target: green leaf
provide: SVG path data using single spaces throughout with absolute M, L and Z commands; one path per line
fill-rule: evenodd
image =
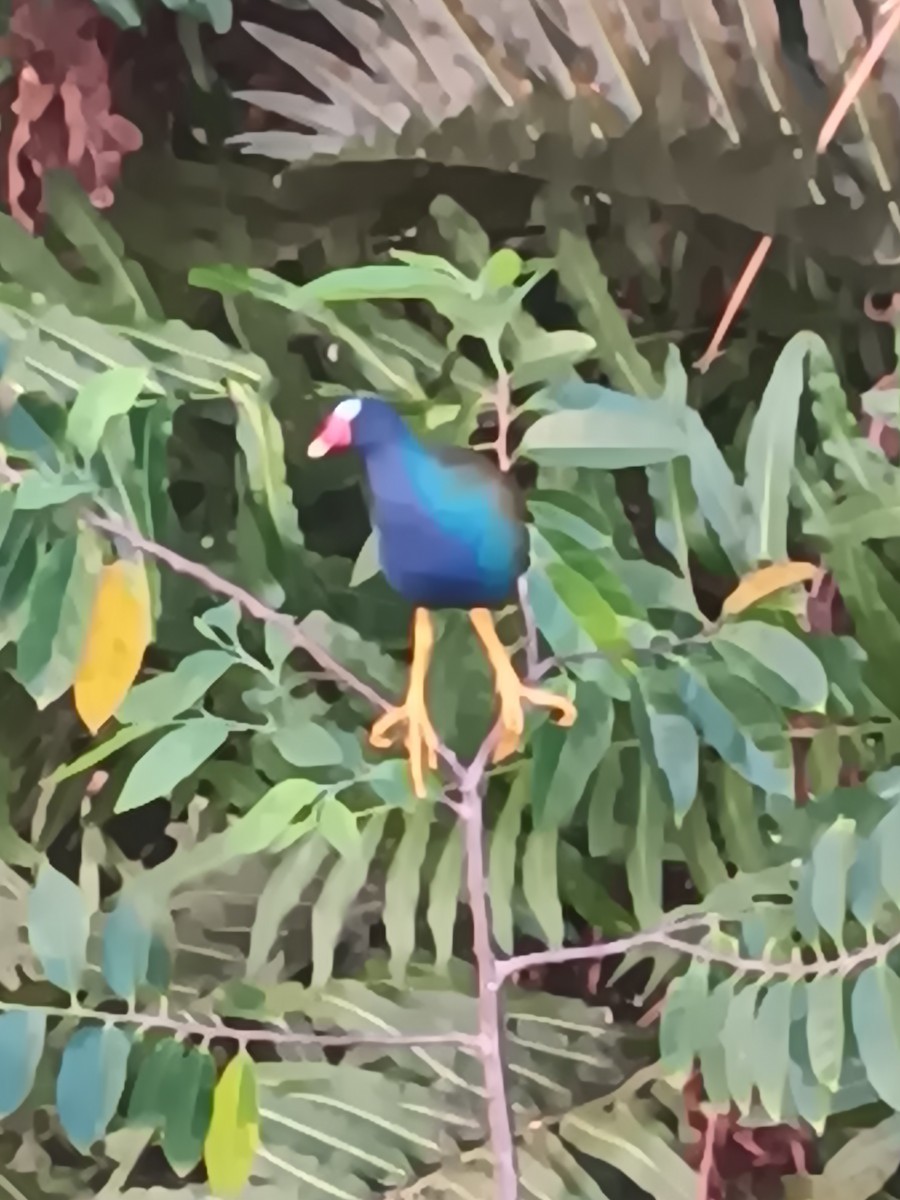
M 595 858 L 606 858 L 610 852 L 610 841 L 616 836 L 617 826 L 615 815 L 616 798 L 623 781 L 622 752 L 614 745 L 600 764 L 589 804 L 587 821 L 589 854 Z
M 666 818 L 662 804 L 646 764 L 642 761 L 640 765 L 640 778 L 637 811 L 637 820 L 631 845 L 626 858 L 626 873 L 634 911 L 641 927 L 650 927 L 660 919 L 662 914 L 662 882 L 663 858 Z
M 310 710 L 305 701 L 296 700 L 292 697 L 283 701 L 280 717 L 283 723 L 272 732 L 265 735 L 271 738 L 271 743 L 286 762 L 304 771 L 314 767 L 343 765 L 346 757 L 344 749 L 337 739 L 317 717 L 312 718 L 305 716 Z
M 580 717 L 571 730 L 565 730 L 554 724 L 546 723 L 538 731 L 534 739 L 532 798 L 533 819 L 537 828 L 560 827 L 567 825 L 584 794 L 589 780 L 608 750 L 611 739 L 614 712 L 610 699 L 602 689 L 595 684 L 585 682 L 577 684 L 575 701 Z
M 68 413 L 66 437 L 86 462 L 90 460 L 99 448 L 106 427 L 110 420 L 130 412 L 148 381 L 149 367 L 117 366 L 92 376 L 80 389 Z
M 115 806 L 116 813 L 131 811 L 159 798 L 168 797 L 177 785 L 190 776 L 226 742 L 230 727 L 228 722 L 216 718 L 204 717 L 190 721 L 166 734 L 135 764 L 126 780 Z
M 514 924 L 512 900 L 515 885 L 518 842 L 520 836 L 523 811 L 529 800 L 530 784 L 530 769 L 526 766 L 517 774 L 491 836 L 489 853 L 488 884 L 493 935 L 499 947 L 507 954 L 513 953 L 514 935 Z
M 782 706 L 805 711 L 823 712 L 828 694 L 828 679 L 820 659 L 798 638 L 786 630 L 760 621 L 746 620 L 721 627 L 712 642 L 726 663 L 739 675 L 748 676 Z M 756 664 L 761 665 L 764 673 L 755 679 L 746 669 Z M 728 652 L 733 648 L 741 653 L 736 657 Z M 774 695 L 772 685 L 782 685 Z
M 218 1197 L 236 1196 L 241 1192 L 249 1178 L 259 1141 L 259 1120 L 255 1064 L 243 1049 L 226 1066 L 215 1089 L 211 1121 L 204 1145 L 204 1158 L 211 1191 Z
M 176 12 L 181 12 L 195 20 L 209 23 L 217 34 L 225 34 L 230 30 L 233 18 L 232 0 L 162 0 L 166 7 Z
M 896 1173 L 900 1156 L 900 1115 L 892 1115 L 871 1128 L 863 1128 L 856 1132 L 825 1163 L 820 1179 L 822 1186 L 812 1193 L 810 1200 L 841 1200 L 852 1195 L 855 1200 L 867 1200 L 871 1197 L 888 1195 L 887 1186 Z
M 126 1082 L 127 1062 L 131 1046 L 130 1039 L 115 1025 L 81 1027 L 73 1033 L 63 1051 L 56 1087 L 56 1105 L 61 1125 L 73 1147 L 86 1154 L 94 1142 L 103 1136 L 116 1110 Z
M 873 854 L 877 862 L 877 873 L 885 892 L 895 906 L 900 907 L 900 804 L 895 803 L 884 818 L 879 822 L 872 834 Z
M 268 877 L 259 899 L 250 937 L 250 944 L 246 964 L 246 976 L 252 979 L 263 970 L 278 936 L 282 922 L 316 875 L 331 850 L 324 839 L 315 834 L 305 838 L 288 853 Z
M 250 488 L 256 498 L 264 504 L 281 539 L 287 545 L 302 545 L 302 537 L 291 491 L 287 481 L 282 430 L 268 402 L 260 396 L 236 383 L 232 383 L 230 391 L 237 410 L 237 439 L 245 458 Z
M 243 815 L 221 832 L 208 835 L 189 848 L 180 850 L 130 886 L 140 889 L 146 884 L 154 896 L 171 891 L 195 878 L 224 868 L 237 859 L 288 845 L 312 828 L 318 818 L 314 808 L 323 790 L 322 785 L 301 779 L 286 779 L 272 787 Z
M 90 495 L 93 490 L 93 485 L 84 481 L 64 479 L 56 476 L 44 476 L 32 471 L 26 474 L 16 490 L 16 510 L 20 512 L 39 511 L 48 508 L 60 506 L 80 497 Z
M 301 286 L 288 283 L 269 271 L 254 268 L 248 269 L 227 265 L 194 268 L 188 275 L 190 284 L 227 294 L 249 294 L 295 312 L 315 313 L 318 306 L 366 300 L 422 300 L 431 303 L 437 308 L 458 306 L 462 298 L 471 298 L 473 281 L 457 278 L 419 266 L 396 263 L 387 265 L 376 264 L 333 270 Z
M 749 1112 L 755 1079 L 759 1043 L 755 1034 L 756 1008 L 760 992 L 759 984 L 749 983 L 736 993 L 728 1007 L 721 1038 L 725 1051 L 725 1070 L 729 1092 L 743 1116 Z
M 57 699 L 72 685 L 79 663 L 101 564 L 100 551 L 95 535 L 83 530 L 75 537 L 69 536 L 57 542 L 42 561 L 32 583 L 27 622 L 17 645 L 17 675 L 41 710 Z
M 755 1068 L 755 1079 L 762 1105 L 775 1123 L 781 1121 L 785 1114 L 790 1058 L 789 1044 L 791 1021 L 793 981 L 783 980 L 775 983 L 767 989 L 758 1009 L 755 1026 L 750 1042 Z
M 669 683 L 669 675 L 660 674 L 655 677 L 656 687 L 642 689 L 640 677 L 633 678 L 631 689 L 631 705 L 633 722 L 647 760 L 652 763 L 661 779 L 663 789 L 672 805 L 676 826 L 680 826 L 697 794 L 699 771 L 699 737 L 693 725 L 683 713 L 677 696 L 666 693 L 660 685 Z
M 856 859 L 849 871 L 847 881 L 847 892 L 850 911 L 871 936 L 877 915 L 886 898 L 881 881 L 881 872 L 887 868 L 888 855 L 882 859 L 881 852 L 882 842 L 877 829 L 870 837 L 857 839 Z M 891 860 L 890 871 L 894 869 Z
M 481 281 L 489 289 L 501 289 L 512 287 L 521 274 L 524 266 L 523 261 L 518 253 L 510 248 L 504 247 L 493 253 L 481 272 Z
M 355 857 L 360 853 L 362 842 L 356 819 L 344 803 L 333 797 L 328 797 L 319 808 L 317 827 L 320 834 L 342 857 Z
M 760 749 L 741 728 L 735 717 L 713 693 L 699 675 L 689 668 L 681 668 L 678 672 L 677 687 L 678 693 L 692 721 L 705 741 L 739 774 L 768 793 L 793 795 L 793 777 L 789 767 L 776 762 L 774 758 Z
M 31 1092 L 44 1047 L 46 1031 L 46 1014 L 39 1010 L 8 1011 L 0 1015 L 0 1118 L 7 1118 L 22 1105 Z
M 234 662 L 234 658 L 225 651 L 209 649 L 199 651 L 180 660 L 173 671 L 159 675 L 139 684 L 131 690 L 117 711 L 116 719 L 123 724 L 140 724 L 150 726 L 167 724 L 180 714 L 196 706 L 212 685 L 217 682 Z
M 210 1128 L 216 1079 L 215 1063 L 208 1051 L 194 1047 L 178 1047 L 180 1054 L 169 1059 L 167 1076 L 163 1081 L 160 1097 L 162 1135 L 161 1144 L 167 1161 L 178 1176 L 184 1177 L 195 1169 L 203 1154 L 205 1141 Z
M 810 1064 L 815 1075 L 822 1084 L 833 1092 L 837 1091 L 844 1059 L 845 1030 L 844 1025 L 844 980 L 836 971 L 814 977 L 807 983 L 807 1041 Z
M 584 1154 L 608 1164 L 628 1177 L 641 1191 L 657 1200 L 697 1200 L 697 1176 L 666 1140 L 669 1136 L 661 1125 L 649 1117 L 638 1118 L 626 1104 L 610 1106 L 601 1099 L 572 1109 L 562 1119 L 559 1130 L 562 1138 Z
M 734 862 L 741 871 L 751 873 L 764 869 L 769 863 L 769 855 L 761 834 L 753 789 L 747 781 L 723 762 L 718 770 L 718 816 L 720 828 L 724 838 L 729 860 Z
M 788 503 L 793 469 L 800 400 L 804 389 L 804 366 L 807 356 L 813 353 L 827 353 L 820 338 L 805 331 L 793 337 L 777 360 L 749 434 L 746 455 L 746 489 L 753 506 L 756 528 L 752 543 L 752 557 L 758 561 L 778 561 L 787 558 Z
M 591 355 L 596 349 L 595 339 L 587 333 L 575 330 L 563 330 L 541 331 L 518 346 L 510 382 L 514 390 L 552 381 L 567 376 L 576 364 Z
M 542 465 L 618 469 L 668 462 L 685 452 L 684 431 L 678 419 L 667 407 L 591 384 L 578 384 L 561 388 L 558 399 L 560 410 L 539 418 L 527 431 L 522 441 L 522 451 Z
M 602 649 L 622 643 L 622 626 L 617 613 L 584 576 L 562 561 L 547 564 L 546 573 L 558 595 L 596 646 Z
M 105 980 L 113 992 L 125 1000 L 132 1001 L 138 988 L 146 982 L 148 975 L 151 947 L 153 940 L 153 928 L 131 898 L 122 897 L 109 915 L 104 928 L 102 947 L 102 969 Z
M 660 1056 L 667 1075 L 674 1076 L 677 1081 L 686 1081 L 691 1072 L 696 1054 L 699 1040 L 695 1035 L 698 1021 L 702 1019 L 702 1015 L 709 993 L 709 964 L 698 958 L 693 958 L 684 973 L 670 986 L 663 1009 L 660 1027 Z
M 900 979 L 882 962 L 861 972 L 853 987 L 851 998 L 852 1025 L 861 1059 L 870 1083 L 883 1101 L 895 1110 L 900 1110 L 900 1026 L 897 1021 L 900 1010 Z
M 349 857 L 341 858 L 329 874 L 313 908 L 312 919 L 313 967 L 312 980 L 313 986 L 320 987 L 327 983 L 332 973 L 335 946 L 351 904 L 366 883 L 370 865 L 378 848 L 388 813 L 374 813 L 368 820 L 361 836 L 359 852 Z
M 527 838 L 522 859 L 522 887 L 525 900 L 538 922 L 550 947 L 562 946 L 564 934 L 563 914 L 559 898 L 558 873 L 558 829 L 551 828 L 533 830 Z
M 87 959 L 87 944 L 89 933 L 89 915 L 87 906 L 79 888 L 48 862 L 44 862 L 39 870 L 35 886 L 29 894 L 28 905 L 28 936 L 30 945 L 40 963 L 46 978 L 58 987 L 74 995 L 78 990 Z
M 449 833 L 432 877 L 427 914 L 427 920 L 435 948 L 435 969 L 439 972 L 446 972 L 452 953 L 453 937 L 456 923 L 461 882 L 463 855 L 462 828 L 456 823 Z
M 748 503 L 743 491 L 737 483 L 725 459 L 699 414 L 691 410 L 685 410 L 683 418 L 687 439 L 687 450 L 691 481 L 700 510 L 717 537 L 722 548 L 735 571 L 740 575 L 750 565 L 747 550 L 749 530 Z
M 421 873 L 431 829 L 433 814 L 431 807 L 420 803 L 411 814 L 405 816 L 405 831 L 395 852 L 387 874 L 383 915 L 386 935 L 391 952 L 390 964 L 391 978 L 398 984 L 402 983 L 416 944 L 416 918 L 421 886 Z
M 813 874 L 811 900 L 813 911 L 818 924 L 826 931 L 838 947 L 843 946 L 843 932 L 846 916 L 847 874 L 855 855 L 856 835 L 856 824 L 853 819 L 840 817 L 818 839 L 812 852 L 811 865 Z
M 714 839 L 705 803 L 701 801 L 690 806 L 676 835 L 677 843 L 681 848 L 692 879 L 701 896 L 707 897 L 719 886 L 727 884 L 729 877 L 729 871 Z
M 166 1097 L 171 1087 L 173 1076 L 184 1053 L 184 1047 L 172 1037 L 166 1036 L 154 1042 L 147 1052 L 140 1040 L 137 1044 L 137 1053 L 141 1055 L 137 1072 L 128 1102 L 127 1116 L 129 1123 L 154 1131 L 162 1127 L 164 1122 Z

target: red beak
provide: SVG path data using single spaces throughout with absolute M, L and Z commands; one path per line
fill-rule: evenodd
M 352 434 L 350 422 L 339 417 L 333 413 L 325 420 L 314 440 L 309 444 L 307 453 L 310 458 L 321 458 L 332 451 L 346 448 L 350 446 L 352 441 Z

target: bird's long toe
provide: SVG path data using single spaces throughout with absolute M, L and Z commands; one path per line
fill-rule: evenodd
M 424 701 L 409 696 L 404 704 L 388 710 L 372 726 L 369 737 L 370 744 L 377 749 L 388 749 L 395 743 L 398 726 L 405 725 L 406 729 L 404 740 L 415 794 L 420 799 L 426 795 L 425 779 L 426 767 L 433 770 L 437 767 L 439 740 L 429 717 Z
M 567 699 L 547 690 L 525 685 L 513 672 L 498 681 L 498 693 L 500 701 L 500 736 L 493 752 L 493 760 L 498 763 L 511 756 L 520 747 L 524 732 L 524 703 L 548 709 L 554 714 L 555 723 L 563 727 L 569 727 L 574 723 L 577 713 L 574 705 Z

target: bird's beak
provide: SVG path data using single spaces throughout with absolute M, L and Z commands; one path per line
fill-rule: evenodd
M 345 448 L 351 445 L 352 435 L 350 422 L 333 414 L 325 420 L 317 435 L 309 445 L 307 452 L 310 458 L 320 458 L 332 451 Z

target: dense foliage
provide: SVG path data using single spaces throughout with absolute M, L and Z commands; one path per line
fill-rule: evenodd
M 532 58 L 493 78 L 551 80 L 575 115 L 568 126 L 540 90 L 507 119 L 468 81 L 433 93 L 406 64 L 439 36 L 417 12 L 372 38 L 372 15 L 338 3 L 316 6 L 334 25 L 323 49 L 307 4 L 255 5 L 250 37 L 232 25 L 232 3 L 106 0 L 58 25 L 13 4 L 10 77 L 22 100 L 23 54 L 54 80 L 35 43 L 111 19 L 99 104 L 121 140 L 112 165 L 99 144 L 63 171 L 52 131 L 75 107 L 5 122 L 20 174 L 0 221 L 0 776 L 4 801 L 0 829 L 0 1187 L 13 1197 L 146 1195 L 487 1196 L 512 1164 L 523 1196 L 672 1198 L 774 1193 L 817 1199 L 895 1195 L 900 1149 L 900 583 L 896 310 L 863 303 L 868 277 L 844 260 L 867 241 L 862 221 L 824 256 L 815 228 L 780 246 L 725 354 L 704 375 L 692 371 L 721 295 L 709 282 L 739 211 L 705 204 L 712 217 L 603 193 L 579 152 L 579 120 L 609 115 L 619 93 L 566 85 L 585 65 L 532 28 Z M 364 389 L 386 395 L 427 439 L 478 446 L 512 469 L 528 498 L 532 560 L 522 601 L 498 626 L 527 673 L 575 699 L 580 719 L 567 731 L 531 713 L 523 753 L 492 767 L 489 672 L 463 613 L 440 614 L 429 704 L 445 750 L 425 801 L 414 800 L 403 756 L 372 751 L 365 735 L 379 707 L 404 691 L 410 614 L 382 580 L 353 459 L 308 461 L 304 448 L 326 405 Z M 401 173 L 419 122 L 431 123 L 430 172 Z M 290 68 L 261 91 L 250 43 L 273 49 Z M 265 158 L 237 165 L 225 134 L 271 159 L 315 161 L 279 176 Z M 246 101 L 306 127 L 248 131 Z M 523 182 L 517 140 L 534 120 L 537 169 Z M 162 48 L 149 79 L 117 83 L 148 47 Z M 673 16 L 657 47 L 664 59 L 691 31 Z M 649 87 L 619 46 L 623 80 Z M 776 50 L 757 39 L 753 79 Z M 380 58 L 366 77 L 352 47 Z M 153 114 L 164 83 L 170 123 Z M 477 39 L 466 53 L 497 66 Z

